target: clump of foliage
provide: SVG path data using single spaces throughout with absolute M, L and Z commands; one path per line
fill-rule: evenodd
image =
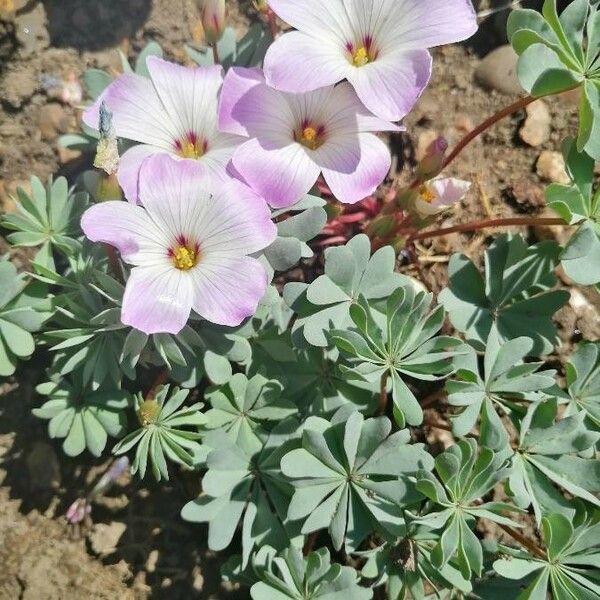
M 71 189 L 64 178 L 31 182 L 31 194 L 18 190 L 17 213 L 1 216 L 11 251 L 0 260 L 0 377 L 20 376 L 20 362 L 33 356 L 44 364 L 35 412 L 68 455 L 130 455 L 133 475 L 163 481 L 183 471 L 202 484 L 181 510 L 184 521 L 207 524 L 209 548 L 234 554 L 223 574 L 247 586 L 253 600 L 336 600 L 461 598 L 586 599 L 600 598 L 600 461 L 600 341 L 584 339 L 560 365 L 559 338 L 553 318 L 570 297 L 556 276 L 559 268 L 575 283 L 597 293 L 600 280 L 600 191 L 594 188 L 594 160 L 600 157 L 600 15 L 596 1 L 575 0 L 559 15 L 555 0 L 545 0 L 543 12 L 515 9 L 508 23 L 509 40 L 519 55 L 519 78 L 530 96 L 518 102 L 515 111 L 535 98 L 581 87 L 579 133 L 562 144 L 570 183 L 547 186 L 547 205 L 558 217 L 541 223 L 566 227 L 570 234 L 563 245 L 518 234 L 496 235 L 480 258 L 457 252 L 449 261 L 447 286 L 436 299 L 421 282 L 398 272 L 398 256 L 419 253 L 415 241 L 448 232 L 428 229 L 440 213 L 459 200 L 469 184 L 438 176 L 469 140 L 448 158 L 443 141 L 434 142 L 407 189 L 365 188 L 365 181 L 385 181 L 390 153 L 372 131 L 395 131 L 428 80 L 397 91 L 393 85 L 365 95 L 365 79 L 378 68 L 377 44 L 398 43 L 398 37 L 352 41 L 334 53 L 344 22 L 361 32 L 378 8 L 399 32 L 412 6 L 410 52 L 398 52 L 399 69 L 409 54 L 427 71 L 429 45 L 465 39 L 476 30 L 475 16 L 466 0 L 445 0 L 432 14 L 422 14 L 423 1 L 365 3 L 364 14 L 346 10 L 348 2 L 315 3 L 314 15 L 301 0 L 257 2 L 260 18 L 240 41 L 225 23 L 223 0 L 208 0 L 204 12 L 209 45 L 185 48 L 196 69 L 164 62 L 159 45 L 150 42 L 132 67 L 123 55 L 121 77 L 91 69 L 83 77 L 90 103 L 81 135 L 63 137 L 62 143 L 93 154 L 99 146 L 111 149 L 118 170 L 85 171 Z M 348 204 L 370 194 L 387 197 L 358 235 L 342 237 L 324 251 L 315 241 L 326 222 L 339 218 L 323 184 L 314 186 L 320 173 L 337 199 Z M 276 13 L 297 29 L 278 38 Z M 449 432 L 443 448 L 430 433 L 436 428 Z M 9 261 L 17 249 L 33 248 L 24 261 Z M 325 73 L 324 90 L 309 89 L 309 82 Z M 462 223 L 457 229 L 468 233 L 486 225 Z M 142 96 L 148 111 L 134 111 Z

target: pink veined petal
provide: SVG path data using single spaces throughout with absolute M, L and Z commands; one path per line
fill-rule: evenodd
M 347 81 L 332 88 L 331 95 L 327 101 L 329 114 L 325 120 L 328 131 L 339 131 L 344 133 L 357 132 L 375 132 L 390 131 L 397 132 L 404 131 L 406 128 L 384 120 L 372 114 L 363 104 L 358 97 L 353 87 Z
M 148 57 L 147 64 L 151 78 L 157 93 L 168 114 L 176 125 L 179 135 L 174 141 L 188 133 L 193 132 L 210 141 L 216 132 L 217 118 L 218 95 L 223 81 L 223 70 L 221 65 L 201 67 L 184 67 L 164 60 L 157 57 Z
M 158 229 L 144 209 L 128 202 L 120 201 L 107 201 L 92 206 L 82 215 L 81 226 L 84 233 L 91 241 L 107 243 L 116 247 L 125 261 L 134 265 L 160 264 L 167 262 L 168 241 L 162 231 Z
M 139 199 L 139 175 L 140 169 L 144 161 L 151 156 L 158 154 L 167 154 L 163 148 L 141 144 L 128 149 L 120 158 L 117 175 L 119 183 L 128 201 L 137 203 Z
M 158 229 L 162 229 L 170 244 L 174 244 L 182 235 L 196 241 L 198 237 L 198 223 L 202 221 L 206 208 L 210 203 L 210 196 L 219 186 L 207 175 L 200 161 L 177 160 L 164 156 L 155 156 L 147 159 L 143 164 L 140 172 L 139 185 L 140 200 Z
M 325 35 L 334 41 L 338 41 L 343 48 L 354 31 L 350 22 L 342 0 L 269 0 L 269 5 L 280 18 L 300 31 L 309 32 L 319 37 Z
M 112 114 L 112 122 L 117 136 L 146 144 L 160 147 L 170 151 L 173 147 L 173 141 L 178 137 L 178 130 L 171 117 L 165 110 L 152 83 L 149 79 L 133 74 L 125 74 L 120 76 L 109 86 L 92 106 L 84 112 L 83 119 L 86 124 L 97 130 L 99 126 L 99 107 L 103 100 Z
M 471 187 L 471 183 L 466 181 L 461 180 L 454 178 L 444 178 L 440 179 L 436 179 L 429 184 L 436 196 L 434 203 L 438 206 L 448 206 L 460 201 L 464 197 Z
M 432 60 L 428 50 L 407 50 L 394 52 L 378 59 L 374 62 L 361 67 L 355 68 L 348 78 L 364 105 L 374 114 L 387 121 L 397 121 L 401 119 L 411 110 L 430 80 Z
M 321 167 L 326 181 L 335 197 L 343 203 L 354 204 L 372 194 L 383 181 L 389 172 L 391 165 L 391 157 L 387 146 L 373 134 L 365 133 L 336 139 L 334 143 L 326 143 L 318 150 L 316 159 Z
M 161 266 L 137 267 L 133 269 L 127 282 L 123 302 L 121 319 L 124 324 L 131 326 L 149 335 L 156 333 L 166 333 L 177 334 L 185 327 L 190 315 L 193 299 L 193 284 L 190 272 L 179 271 L 171 264 Z
M 352 67 L 345 54 L 345 44 L 340 44 L 339 40 L 321 39 L 300 31 L 294 31 L 283 35 L 271 45 L 265 57 L 264 70 L 267 84 L 277 89 L 294 93 L 307 92 L 338 83 L 346 78 Z
M 393 48 L 414 49 L 431 48 L 437 46 L 462 41 L 472 36 L 478 30 L 476 15 L 471 0 L 376 0 L 372 3 L 374 12 L 377 5 L 393 3 L 393 7 L 384 7 L 388 17 L 383 20 L 378 40 L 382 47 L 386 51 Z M 347 5 L 356 4 L 364 4 L 364 0 L 344 0 Z
M 213 138 L 208 151 L 199 161 L 204 167 L 209 177 L 211 177 L 215 183 L 226 183 L 231 178 L 227 171 L 235 150 L 246 139 L 236 135 L 232 135 L 225 133 L 219 133 Z
M 268 283 L 267 273 L 262 265 L 255 259 L 248 257 L 229 258 L 216 255 L 200 262 L 196 268 L 190 271 L 192 275 L 194 284 L 193 309 L 203 318 L 213 323 L 228 326 L 237 326 L 245 319 L 255 314 L 259 303 L 265 294 Z
M 285 147 L 279 149 L 271 150 L 264 148 L 259 140 L 251 139 L 236 150 L 233 159 L 233 164 L 235 168 L 249 185 L 272 206 L 278 208 L 285 208 L 293 205 L 312 188 L 319 175 L 319 166 L 308 156 L 308 151 L 299 144 L 293 142 Z
M 294 116 L 284 95 L 268 87 L 264 82 L 264 77 L 258 69 L 232 68 L 228 72 L 223 85 L 219 110 L 219 126 L 221 130 L 229 133 L 251 137 L 260 136 L 264 144 L 264 139 L 270 139 L 274 147 L 280 147 L 289 143 L 295 125 Z
M 277 235 L 277 229 L 271 218 L 271 214 L 264 199 L 246 185 L 234 180 L 230 181 L 219 188 L 208 205 L 199 226 L 202 230 L 201 249 L 203 256 L 215 255 L 237 257 L 257 252 L 269 246 L 275 239 Z

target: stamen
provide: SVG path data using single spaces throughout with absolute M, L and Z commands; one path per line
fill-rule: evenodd
M 436 195 L 430 187 L 426 185 L 422 185 L 419 189 L 419 198 L 429 204 L 435 201 Z
M 175 141 L 175 149 L 177 154 L 183 158 L 199 160 L 207 152 L 207 142 L 200 139 L 198 137 L 195 133 L 188 133 L 184 139 Z
M 371 60 L 369 53 L 366 47 L 362 46 L 356 50 L 356 51 L 353 55 L 353 64 L 358 67 L 364 66 L 370 62 Z
M 182 245 L 170 251 L 170 254 L 175 267 L 180 270 L 186 271 L 192 269 L 197 264 L 198 258 L 198 250 L 187 245 Z
M 306 125 L 301 129 L 301 133 L 300 137 L 299 142 L 306 147 L 312 150 L 316 150 L 322 145 L 323 141 L 322 136 L 323 132 L 323 128 L 318 129 L 310 125 Z

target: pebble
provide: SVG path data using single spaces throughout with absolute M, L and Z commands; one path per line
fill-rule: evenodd
M 564 184 L 568 184 L 571 182 L 566 170 L 564 159 L 561 153 L 556 151 L 543 151 L 538 159 L 536 167 L 537 174 L 543 179 L 549 182 Z
M 526 107 L 527 118 L 519 132 L 520 138 L 528 145 L 534 147 L 538 147 L 544 144 L 550 138 L 551 130 L 551 114 L 546 104 L 543 100 L 539 100 Z
M 101 523 L 96 523 L 89 535 L 89 540 L 93 551 L 99 555 L 109 555 L 115 552 L 117 546 L 120 539 L 127 528 L 126 524 L 122 522 L 113 521 L 107 524 Z
M 3 103 L 7 104 L 14 109 L 18 109 L 32 97 L 37 89 L 38 83 L 33 72 L 24 70 L 22 71 L 11 71 L 5 76 L 0 94 Z
M 517 76 L 517 68 L 518 56 L 510 45 L 505 45 L 494 50 L 486 56 L 477 68 L 475 74 L 476 81 L 482 86 L 487 89 L 493 89 L 505 94 L 518 94 L 523 91 Z

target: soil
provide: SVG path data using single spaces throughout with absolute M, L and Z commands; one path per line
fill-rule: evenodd
M 181 522 L 179 508 L 197 493 L 197 481 L 177 473 L 169 484 L 153 485 L 123 478 L 93 510 L 90 521 L 77 531 L 68 525 L 63 515 L 72 501 L 88 492 L 109 463 L 86 456 L 67 460 L 58 443 L 49 442 L 44 423 L 31 416 L 31 409 L 40 403 L 32 387 L 45 366 L 30 361 L 0 391 L 0 565 L 0 600 L 24 599 L 119 598 L 196 598 L 225 600 L 248 597 L 247 593 L 228 588 L 220 582 L 219 568 L 225 558 L 206 549 L 206 528 Z M 63 174 L 72 180 L 86 165 L 77 153 L 60 148 L 57 141 L 60 134 L 78 131 L 79 109 L 63 102 L 59 90 L 65 81 L 78 81 L 89 66 L 118 71 L 117 47 L 133 58 L 149 39 L 158 41 L 172 60 L 186 61 L 183 45 L 198 37 L 198 9 L 195 0 L 141 0 L 93 2 L 86 0 L 14 0 L 17 14 L 3 16 L 0 1 L 0 210 L 13 210 L 12 196 L 18 185 L 27 188 L 31 174 L 46 180 L 51 174 Z M 543 213 L 543 188 L 547 183 L 536 172 L 536 162 L 543 151 L 559 151 L 562 138 L 576 132 L 576 99 L 568 96 L 546 101 L 552 117 L 548 140 L 536 148 L 528 147 L 518 136 L 526 113 L 519 113 L 495 126 L 455 161 L 448 173 L 475 183 L 462 205 L 443 218 L 443 227 L 476 219 Z M 496 47 L 506 43 L 502 13 L 486 20 L 476 38 L 467 44 L 436 50 L 432 83 L 406 122 L 407 133 L 390 139 L 396 166 L 392 176 L 408 182 L 416 155 L 437 135 L 445 135 L 451 145 L 484 119 L 517 98 L 479 86 L 474 73 L 484 57 Z M 465 252 L 479 263 L 491 232 L 450 236 L 421 244 L 422 272 L 426 285 L 436 293 L 445 285 L 448 256 L 457 251 Z M 571 304 L 556 316 L 563 345 L 555 358 L 563 358 L 580 338 L 600 338 L 598 294 L 574 289 Z M 256 16 L 249 0 L 240 3 L 230 2 L 233 23 L 240 32 Z M 555 230 L 520 230 L 533 241 L 565 233 Z M 427 435 L 443 446 L 445 431 Z M 8 248 L 0 236 L 0 253 Z M 403 270 L 415 274 L 413 267 L 406 265 Z

